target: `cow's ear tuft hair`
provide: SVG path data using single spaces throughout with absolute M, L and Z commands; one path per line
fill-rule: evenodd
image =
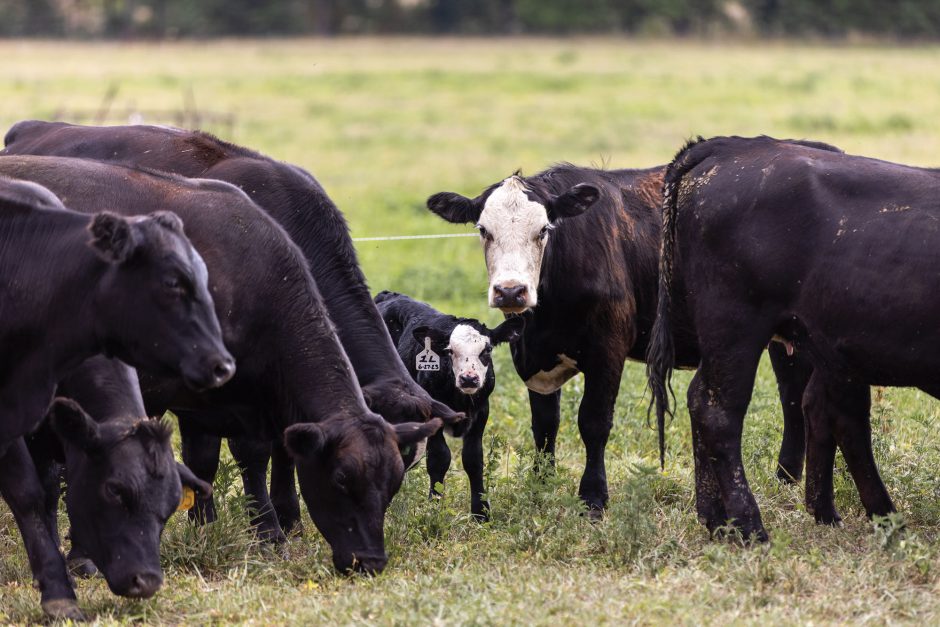
M 91 453 L 101 445 L 101 438 L 98 425 L 82 408 L 77 402 L 67 398 L 60 397 L 55 399 L 50 407 L 48 414 L 53 430 L 62 441 L 77 447 Z
M 198 478 L 188 467 L 178 461 L 176 464 L 178 472 L 182 485 L 190 487 L 195 493 L 198 498 L 205 499 L 212 495 L 212 485 Z
M 582 214 L 598 200 L 600 193 L 598 189 L 591 185 L 582 183 L 574 186 L 564 193 L 552 199 L 549 204 L 549 215 L 552 220 L 575 217 Z
M 184 235 L 184 226 L 182 221 L 178 216 L 178 215 L 170 211 L 158 211 L 150 214 L 150 216 L 156 223 L 165 228 L 181 235 Z
M 459 224 L 474 223 L 478 221 L 482 211 L 482 203 L 479 198 L 475 199 L 470 199 L 462 195 L 450 192 L 440 192 L 429 197 L 427 201 L 427 209 L 449 222 Z
M 90 245 L 101 258 L 111 263 L 120 264 L 130 258 L 137 246 L 137 237 L 129 221 L 121 216 L 108 212 L 103 212 L 95 214 L 89 227 L 92 238 Z
M 492 330 L 490 334 L 491 341 L 493 346 L 506 342 L 513 342 L 519 339 L 522 335 L 525 325 L 525 319 L 520 316 L 514 316 L 508 318 L 502 323 Z
M 287 428 L 284 433 L 284 443 L 288 452 L 295 458 L 310 460 L 316 458 L 326 447 L 328 439 L 327 432 L 317 423 L 298 423 Z
M 441 418 L 434 418 L 425 423 L 413 422 L 404 423 L 393 425 L 397 438 L 400 447 L 414 444 L 434 435 L 439 431 L 443 424 Z

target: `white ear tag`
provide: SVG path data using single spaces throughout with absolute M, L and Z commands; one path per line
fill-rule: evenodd
M 431 341 L 430 337 L 425 337 L 425 349 L 416 355 L 416 371 L 440 371 L 440 359 L 438 355 L 431 350 Z

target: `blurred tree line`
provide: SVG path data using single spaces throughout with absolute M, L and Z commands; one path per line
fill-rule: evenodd
M 480 35 L 551 34 L 719 35 L 723 34 L 842 37 L 856 34 L 900 38 L 940 38 L 940 0 L 264 0 L 0 0 L 0 37 L 169 38 L 248 36 L 368 34 L 457 34 Z

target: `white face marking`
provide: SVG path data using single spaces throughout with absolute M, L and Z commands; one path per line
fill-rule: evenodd
M 465 394 L 474 394 L 481 388 L 485 380 L 488 369 L 482 362 L 480 358 L 481 354 L 490 344 L 489 338 L 481 334 L 471 326 L 460 324 L 455 327 L 451 334 L 448 348 L 451 352 L 452 369 L 455 379 L 455 386 Z M 463 387 L 460 380 L 462 375 L 471 377 L 475 376 L 478 382 L 475 386 Z
M 490 281 L 489 300 L 490 307 L 497 307 L 495 287 L 508 288 L 522 285 L 525 289 L 526 302 L 523 307 L 502 309 L 507 312 L 518 313 L 537 305 L 537 290 L 541 265 L 547 239 L 544 229 L 550 224 L 545 206 L 529 200 L 522 180 L 515 175 L 506 179 L 487 199 L 478 222 L 492 239 L 484 239 L 484 255 Z
M 573 377 L 579 372 L 577 368 L 577 362 L 564 354 L 559 354 L 558 357 L 560 361 L 551 371 L 540 371 L 524 382 L 528 389 L 541 394 L 549 394 L 554 392 L 561 388 L 563 384 Z

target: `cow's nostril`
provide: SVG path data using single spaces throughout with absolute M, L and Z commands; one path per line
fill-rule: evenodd
M 213 371 L 213 375 L 217 381 L 224 382 L 231 378 L 234 371 L 234 361 L 230 358 L 223 358 L 215 364 Z

